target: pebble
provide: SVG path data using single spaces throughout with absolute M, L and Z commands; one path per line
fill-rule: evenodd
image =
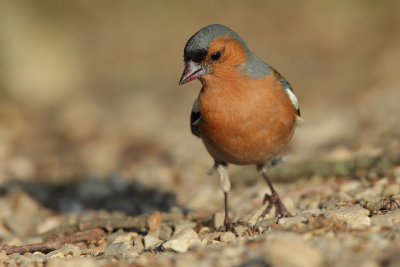
M 135 252 L 139 252 L 138 253 L 143 251 L 144 249 L 143 241 L 143 237 L 140 235 L 139 235 L 134 238 L 134 243 L 133 241 L 134 245 L 133 248 Z
M 137 252 L 135 255 L 135 252 L 132 247 L 128 247 L 127 245 L 122 242 L 118 243 L 113 243 L 111 244 L 105 249 L 104 254 L 105 256 L 118 257 L 125 257 L 137 255 Z
M 9 257 L 3 249 L 0 253 L 0 261 L 3 260 L 8 260 L 9 258 Z
M 391 225 L 386 215 L 376 215 L 371 217 L 371 225 L 378 226 L 389 226 Z
M 233 241 L 236 237 L 234 233 L 233 235 L 233 233 L 229 231 L 230 232 L 226 232 L 220 236 L 220 241 L 227 243 L 229 243 Z
M 64 254 L 59 250 L 56 250 L 52 251 L 47 254 L 46 253 L 46 258 L 47 260 L 58 259 L 64 259 Z
M 149 227 L 151 232 L 153 232 L 159 229 L 160 228 L 161 220 L 161 213 L 157 211 L 149 217 L 148 222 Z
M 207 233 L 204 233 L 200 235 L 200 239 L 201 239 L 203 244 L 208 244 L 212 242 L 212 241 L 217 239 L 224 233 L 220 232 L 211 232 Z
M 172 235 L 172 231 L 171 227 L 161 227 L 160 230 L 159 234 L 159 238 L 162 240 L 166 240 L 170 239 Z
M 72 255 L 74 257 L 79 257 L 82 253 L 81 249 L 78 247 L 74 245 L 67 243 L 61 247 L 60 252 L 64 254 L 65 255 Z
M 299 216 L 297 216 L 280 218 L 278 221 L 278 224 L 283 226 L 285 228 L 290 228 L 294 226 L 301 226 L 307 223 L 307 221 L 306 217 L 297 215 Z
M 377 195 L 381 195 L 384 189 L 388 183 L 389 182 L 388 178 L 384 177 L 386 178 L 383 178 L 379 180 L 373 184 L 372 189 Z
M 169 250 L 177 252 L 185 252 L 192 246 L 200 243 L 200 240 L 197 234 L 193 229 L 189 228 L 180 231 L 175 234 L 174 235 L 171 239 L 165 242 L 162 246 L 164 250 Z
M 210 228 L 205 226 L 206 227 L 202 227 L 199 231 L 198 233 L 199 235 L 209 233 L 211 232 L 211 229 Z
M 396 224 L 400 223 L 400 209 L 398 209 L 396 210 L 387 212 L 384 216 L 386 216 L 388 221 L 392 224 Z
M 239 236 L 241 236 L 245 234 L 247 231 L 248 229 L 249 228 L 243 225 L 238 225 L 234 227 L 235 230 Z
M 214 214 L 213 219 L 215 228 L 217 229 L 221 228 L 224 224 L 224 222 L 225 214 L 222 212 L 218 212 Z
M 18 266 L 20 266 L 28 263 L 31 262 L 31 257 L 28 257 L 23 255 L 19 255 L 19 256 L 15 258 L 15 262 L 16 262 Z
M 322 266 L 322 256 L 319 250 L 313 247 L 307 242 L 301 238 L 301 236 L 293 233 L 285 232 L 271 232 L 266 235 L 266 240 L 264 248 L 265 254 L 265 260 L 273 266 L 279 266 L 304 267 L 302 266 L 315 267 Z
M 33 197 L 23 192 L 15 194 L 12 206 L 13 206 L 13 215 L 4 219 L 5 223 L 8 227 L 15 235 L 20 237 L 32 235 L 35 230 L 35 225 L 32 220 L 32 218 L 36 218 L 39 214 L 40 208 L 39 204 Z M 32 222 L 30 223 L 20 223 L 22 222 Z M 11 244 L 8 242 L 11 245 L 18 245 L 16 244 Z
M 46 267 L 50 266 L 51 267 L 75 267 L 79 266 L 90 267 L 95 267 L 99 266 L 98 261 L 97 263 L 94 259 L 88 258 L 72 258 L 68 260 L 60 262 L 59 261 L 55 261 L 50 265 L 46 265 Z
M 383 191 L 383 196 L 388 197 L 394 196 L 400 194 L 400 184 L 396 183 L 395 183 L 386 186 Z
M 132 246 L 134 238 L 138 235 L 136 232 L 129 232 L 127 233 L 123 233 L 119 235 L 114 239 L 112 243 L 119 243 L 121 242 L 127 245 L 128 246 Z
M 32 259 L 36 262 L 44 262 L 46 259 L 46 255 L 41 252 L 37 251 L 32 254 Z
M 353 193 L 359 193 L 362 189 L 362 184 L 360 181 L 356 180 L 352 180 L 347 182 L 346 182 L 341 185 L 340 187 L 340 191 L 353 195 L 355 194 Z
M 355 206 L 340 208 L 336 210 L 329 210 L 327 213 L 327 217 L 335 220 L 347 223 L 348 227 L 349 227 L 353 229 L 363 229 L 366 227 L 371 225 L 371 220 L 369 216 L 369 211 L 357 205 L 353 205 Z
M 195 229 L 197 225 L 196 222 L 187 220 L 181 220 L 183 221 L 179 221 L 175 226 L 175 233 L 181 232 L 180 231 L 188 228 Z
M 379 200 L 380 196 L 373 190 L 370 188 L 368 188 L 355 195 L 355 199 L 360 200 L 364 200 L 370 202 L 375 202 Z
M 143 237 L 144 247 L 146 249 L 150 249 L 154 248 L 162 243 L 162 240 L 159 239 L 158 236 L 157 236 L 152 233 L 150 233 Z

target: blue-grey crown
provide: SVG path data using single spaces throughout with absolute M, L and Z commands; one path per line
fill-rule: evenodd
M 192 36 L 187 43 L 184 50 L 184 57 L 185 61 L 191 60 L 195 62 L 199 62 L 203 60 L 207 53 L 209 48 L 210 44 L 215 38 L 225 36 L 231 36 L 238 41 L 247 49 L 247 47 L 245 43 L 240 36 L 229 28 L 223 25 L 219 24 L 213 24 L 205 27 L 201 29 Z
M 241 37 L 235 32 L 226 26 L 219 24 L 213 24 L 205 27 L 201 29 L 192 36 L 188 41 L 185 46 L 184 51 L 184 58 L 185 62 L 192 60 L 191 61 L 199 63 L 204 59 L 208 52 L 209 47 L 211 43 L 215 38 L 225 36 L 230 36 L 242 44 L 244 48 L 247 55 L 247 62 L 246 66 L 243 70 L 244 72 L 254 78 L 263 77 L 271 72 L 271 68 L 253 53 L 249 50 L 247 46 Z

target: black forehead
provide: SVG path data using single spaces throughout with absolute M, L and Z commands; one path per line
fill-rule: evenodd
M 184 56 L 184 62 L 191 61 L 198 63 L 202 62 L 205 58 L 208 52 L 208 49 L 195 49 L 197 50 L 193 50 L 185 51 Z

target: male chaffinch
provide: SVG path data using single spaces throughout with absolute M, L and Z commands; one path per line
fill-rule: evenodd
M 286 217 L 290 215 L 266 174 L 266 168 L 283 160 L 277 156 L 289 142 L 293 136 L 296 123 L 302 120 L 297 99 L 288 81 L 269 65 L 265 63 L 250 50 L 239 35 L 226 26 L 218 24 L 214 24 L 202 28 L 189 39 L 184 49 L 184 56 L 185 68 L 179 83 L 181 85 L 196 79 L 200 80 L 202 87 L 198 96 L 193 105 L 190 120 L 192 133 L 201 138 L 206 148 L 215 161 L 214 167 L 219 173 L 221 187 L 224 193 L 225 215 L 224 224 L 227 229 L 232 227 L 228 209 L 228 193 L 230 189 L 230 182 L 226 168 L 228 163 L 239 165 L 255 164 L 271 190 L 271 195 L 265 194 L 264 202 L 269 201 L 268 205 L 261 216 L 265 216 L 274 205 L 277 215 Z

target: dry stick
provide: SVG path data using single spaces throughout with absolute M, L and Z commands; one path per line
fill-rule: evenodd
M 90 220 L 84 221 L 79 222 L 74 224 L 61 226 L 42 234 L 42 238 L 45 240 L 53 239 L 55 237 L 63 235 L 69 235 L 78 232 L 97 228 L 101 228 L 109 230 L 120 228 L 130 228 L 140 230 L 142 230 L 146 228 L 148 224 L 147 222 L 150 215 L 139 215 L 141 216 L 129 217 L 124 217 L 102 218 L 98 218 Z
M 82 231 L 88 230 L 96 228 L 101 228 L 109 230 L 122 228 L 125 229 L 133 229 L 139 231 L 145 231 L 149 226 L 148 222 L 151 215 L 145 215 L 116 217 L 108 218 L 98 218 L 90 220 L 84 221 L 79 222 L 74 224 L 61 226 L 42 234 L 42 237 L 45 241 L 61 235 L 69 235 L 77 232 Z M 199 216 L 193 216 L 189 215 L 185 216 L 181 213 L 161 213 L 162 222 L 167 223 L 181 220 L 185 217 L 190 220 L 198 219 Z
M 18 246 L 4 246 L 0 249 L 5 250 L 6 254 L 19 253 L 42 251 L 42 252 L 54 250 L 61 248 L 63 244 L 67 243 L 71 243 L 83 241 L 93 240 L 105 235 L 105 231 L 102 229 L 95 229 L 81 234 L 70 236 L 61 237 L 55 241 L 48 241 L 40 243 L 30 244 Z
M 63 244 L 95 239 L 106 234 L 103 229 L 107 229 L 107 230 L 120 228 L 131 229 L 136 229 L 142 231 L 148 228 L 149 223 L 148 223 L 150 215 L 140 215 L 133 217 L 129 217 L 100 218 L 79 222 L 74 224 L 58 227 L 43 234 L 42 238 L 47 241 L 40 243 L 17 246 L 4 246 L 0 249 L 5 250 L 6 254 L 40 251 L 49 251 L 61 248 Z M 184 216 L 180 213 L 162 213 L 161 217 L 163 222 L 168 222 L 182 220 Z M 187 219 L 195 219 L 198 217 L 188 215 Z M 85 233 L 72 235 L 73 234 L 82 231 L 86 231 Z

